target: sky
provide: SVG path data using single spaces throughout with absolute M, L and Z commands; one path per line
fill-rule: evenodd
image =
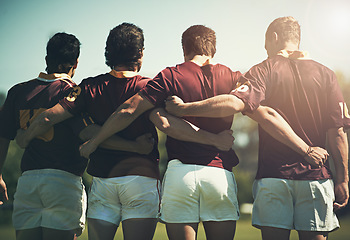
M 47 40 L 57 32 L 65 32 L 74 34 L 82 42 L 78 68 L 73 80 L 79 84 L 82 79 L 110 71 L 105 64 L 104 54 L 105 42 L 110 30 L 121 23 L 126 22 L 133 23 L 144 30 L 145 42 L 144 62 L 140 74 L 153 78 L 158 72 L 168 66 L 173 66 L 184 61 L 181 46 L 181 35 L 190 25 L 201 24 L 211 28 L 217 33 L 217 52 L 213 61 L 225 64 L 233 70 L 245 72 L 252 66 L 264 60 L 267 56 L 264 47 L 265 32 L 269 24 L 276 18 L 283 16 L 293 16 L 300 22 L 302 32 L 300 49 L 308 51 L 313 59 L 344 75 L 348 79 L 350 79 L 350 0 L 217 0 L 213 1 L 205 0 L 179 0 L 175 1 L 159 0 L 136 0 L 132 1 L 108 0 L 91 1 L 87 0 L 32 0 L 28 1 L 18 0 L 0 0 L 0 92 L 6 92 L 14 84 L 32 79 L 38 76 L 39 72 L 45 71 L 45 51 Z

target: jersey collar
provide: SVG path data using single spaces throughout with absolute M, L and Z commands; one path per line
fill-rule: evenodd
M 282 50 L 278 52 L 277 55 L 283 56 L 283 57 L 291 59 L 310 59 L 309 54 L 307 51 L 294 51 Z
M 37 78 L 37 80 L 47 82 L 53 82 L 59 80 L 65 80 L 72 81 L 71 77 L 67 74 L 63 73 L 58 73 L 48 74 L 41 72 Z
M 138 75 L 138 72 L 130 71 L 117 71 L 113 69 L 109 74 L 110 74 L 115 77 L 118 78 L 130 78 L 134 77 Z

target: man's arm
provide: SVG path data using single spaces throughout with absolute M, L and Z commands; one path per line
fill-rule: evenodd
M 150 113 L 150 119 L 157 128 L 161 131 L 173 138 L 184 141 L 193 142 L 209 145 L 211 145 L 223 151 L 227 151 L 231 149 L 233 144 L 234 139 L 232 135 L 232 130 L 227 130 L 222 132 L 218 134 L 214 134 L 201 129 L 186 121 L 182 119 L 173 116 L 169 114 L 163 109 L 157 108 Z
M 230 94 L 224 94 L 216 96 L 200 101 L 185 103 L 178 97 L 172 96 L 167 99 L 166 106 L 166 111 L 173 115 L 181 117 L 184 116 L 210 117 L 224 117 L 233 115 L 244 110 L 245 105 L 243 101 L 235 96 Z
M 348 171 L 348 145 L 347 134 L 345 133 L 343 128 L 332 128 L 327 131 L 328 144 L 331 155 L 333 160 L 336 173 L 335 180 L 334 184 L 335 184 L 334 190 L 335 192 L 335 201 L 333 205 L 335 211 L 343 207 L 348 203 L 349 195 L 349 191 L 348 184 L 349 180 Z
M 2 200 L 0 200 L 0 205 L 4 204 L 3 203 L 3 201 L 7 201 L 8 199 L 7 189 L 6 184 L 3 179 L 2 176 L 2 169 L 6 159 L 7 154 L 10 141 L 10 140 L 0 137 L 0 192 Z
M 108 139 L 101 143 L 100 147 L 105 149 L 125 151 L 131 152 L 135 152 L 141 154 L 147 154 L 151 152 L 153 148 L 154 143 L 154 139 L 152 139 L 152 135 L 150 133 L 139 136 L 135 141 L 125 139 L 116 135 L 109 137 Z M 98 133 L 101 128 L 102 127 L 96 124 L 92 124 L 83 129 L 79 134 L 80 139 L 84 141 L 88 141 Z
M 118 108 L 106 121 L 97 135 L 85 143 L 80 147 L 80 154 L 88 159 L 91 153 L 95 151 L 98 146 L 106 139 L 118 132 L 124 129 L 128 126 L 139 116 L 146 111 L 154 107 L 155 106 L 141 95 L 142 94 L 137 93 L 122 104 Z
M 273 109 L 269 107 L 263 106 L 259 106 L 258 109 L 251 113 L 246 112 L 246 115 L 258 122 L 261 127 L 273 137 L 279 141 L 286 145 L 298 153 L 304 156 L 304 159 L 308 162 L 313 166 L 318 167 L 322 166 L 327 159 L 328 153 L 325 149 L 318 147 L 309 147 L 293 130 L 283 117 L 279 114 Z
M 289 125 L 276 111 L 271 108 L 260 106 L 253 114 L 245 113 L 260 124 L 271 136 L 290 147 L 295 151 L 304 156 L 305 160 L 314 166 L 321 166 L 326 161 L 328 154 L 326 150 L 318 147 L 310 147 L 298 136 L 294 132 Z M 244 110 L 245 106 L 244 102 L 240 99 L 233 95 L 227 94 L 220 95 L 200 101 L 189 103 L 185 103 L 179 98 L 175 96 L 169 97 L 166 103 L 166 109 L 168 112 L 177 116 L 188 116 L 211 117 L 224 117 L 229 116 Z
M 24 148 L 28 145 L 31 140 L 40 135 L 43 134 L 49 130 L 52 126 L 69 118 L 74 116 L 65 109 L 58 103 L 53 107 L 49 109 L 48 109 L 35 118 L 27 130 L 18 132 L 16 139 L 17 144 L 21 147 Z

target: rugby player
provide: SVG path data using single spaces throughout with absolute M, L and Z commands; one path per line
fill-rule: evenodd
M 348 145 L 346 133 L 344 129 L 350 127 L 350 117 L 334 72 L 317 62 L 309 58 L 307 53 L 299 50 L 300 38 L 300 24 L 292 17 L 282 17 L 274 20 L 269 26 L 266 32 L 265 47 L 268 55 L 268 59 L 250 69 L 239 81 L 243 85 L 227 95 L 218 96 L 201 102 L 189 103 L 182 103 L 180 99 L 174 97 L 167 105 L 167 110 L 175 115 L 182 116 L 222 117 L 243 111 L 249 116 L 262 104 L 277 110 L 284 117 L 294 130 L 307 144 L 300 153 L 304 152 L 306 156 L 314 154 L 318 150 L 309 146 L 319 146 L 325 148 L 327 143 L 335 168 L 335 175 L 332 175 L 329 163 L 323 163 L 319 160 L 319 166 L 314 166 L 308 163 L 301 155 L 274 139 L 260 125 L 259 130 L 259 158 L 257 175 L 253 187 L 254 203 L 252 224 L 260 229 L 264 240 L 274 239 L 289 240 L 290 230 L 294 229 L 298 231 L 299 239 L 327 239 L 328 233 L 338 228 L 339 224 L 334 211 L 345 206 L 349 199 L 348 179 Z
M 18 181 L 17 189 L 14 198 L 13 221 L 17 239 L 71 239 L 81 234 L 85 224 L 86 196 L 81 177 L 87 164 L 87 160 L 79 156 L 79 139 L 73 132 L 70 123 L 66 121 L 51 128 L 47 133 L 32 141 L 25 150 L 21 162 L 21 168 L 22 174 Z M 5 160 L 10 140 L 14 139 L 18 129 L 28 127 L 33 119 L 40 113 L 56 104 L 62 98 L 68 94 L 75 85 L 71 78 L 74 74 L 77 66 L 80 49 L 80 42 L 74 35 L 63 33 L 57 33 L 47 43 L 46 69 L 47 73 L 40 73 L 37 78 L 16 85 L 9 90 L 6 100 L 0 111 L 0 146 L 1 150 L 0 163 L 0 171 Z M 1 191 L 5 192 L 7 201 L 6 185 L 0 175 Z M 72 125 L 77 129 L 77 124 Z

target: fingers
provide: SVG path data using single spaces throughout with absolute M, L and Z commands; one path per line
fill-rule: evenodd
M 334 202 L 333 205 L 333 209 L 334 211 L 338 211 L 339 210 L 347 205 L 347 201 L 346 203 L 342 203 Z
M 8 197 L 7 192 L 5 189 L 2 193 L 2 195 L 3 201 L 0 200 L 0 205 L 3 205 L 4 203 L 4 201 L 8 201 Z
M 86 148 L 86 143 L 85 143 L 81 145 L 80 145 L 79 149 L 80 153 L 80 157 L 81 156 L 85 158 L 89 159 L 90 152 L 89 154 L 88 151 L 84 148 Z

